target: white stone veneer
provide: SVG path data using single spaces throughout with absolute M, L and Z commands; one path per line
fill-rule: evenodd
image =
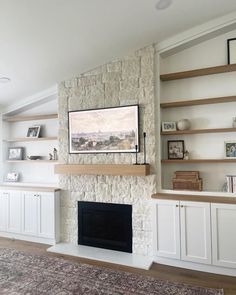
M 70 80 L 60 83 L 59 88 L 59 159 L 61 163 L 82 164 L 114 163 L 121 164 L 125 163 L 130 164 L 135 162 L 135 154 L 90 154 L 68 155 L 68 111 L 139 104 L 140 108 L 140 137 L 141 151 L 138 156 L 139 162 L 143 162 L 143 140 L 142 135 L 145 131 L 147 135 L 147 160 L 151 165 L 152 175 L 144 177 L 112 176 L 60 176 L 60 187 L 62 188 L 61 203 L 61 238 L 63 242 L 77 243 L 77 201 L 80 200 L 126 204 L 133 204 L 133 252 L 136 254 L 151 255 L 152 249 L 152 222 L 150 198 L 152 193 L 156 191 L 156 178 L 155 173 L 156 169 L 155 156 L 155 109 L 154 105 L 155 101 L 154 86 L 154 46 L 149 46 L 119 60 L 114 61 L 90 71 Z

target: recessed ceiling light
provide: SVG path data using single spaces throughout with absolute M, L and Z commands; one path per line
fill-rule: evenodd
M 161 10 L 167 9 L 172 3 L 172 0 L 159 0 L 156 5 L 156 7 L 155 5 L 156 9 Z
M 6 77 L 0 77 L 0 82 L 1 84 L 10 82 L 12 80 L 10 78 Z

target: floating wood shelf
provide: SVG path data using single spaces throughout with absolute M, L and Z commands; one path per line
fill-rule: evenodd
M 201 163 L 236 163 L 236 158 L 234 159 L 198 159 L 182 160 L 161 160 L 162 163 L 167 164 L 184 164 Z
M 59 164 L 55 166 L 54 170 L 56 174 L 79 175 L 110 175 L 117 176 L 121 175 L 126 176 L 146 176 L 150 174 L 150 165 L 143 165 L 121 164 L 90 164 L 86 165 L 74 164 Z
M 161 109 L 162 108 L 170 108 L 181 107 L 192 106 L 201 105 L 212 104 L 223 103 L 232 102 L 236 102 L 236 96 L 227 96 L 225 97 L 218 97 L 212 98 L 198 99 L 192 100 L 178 101 L 163 103 L 160 104 Z
M 22 116 L 17 116 L 7 117 L 3 119 L 4 121 L 11 122 L 29 121 L 36 120 L 41 120 L 56 119 L 58 118 L 58 114 L 47 114 L 43 115 L 38 115 Z
M 202 202 L 217 203 L 232 204 L 236 204 L 236 199 L 235 197 L 217 196 L 219 197 L 212 195 L 213 196 L 203 195 L 192 195 L 187 192 L 183 194 L 176 194 L 173 190 L 173 194 L 169 193 L 157 193 L 152 195 L 152 198 L 155 199 L 177 200 L 182 201 L 187 201 Z
M 33 164 L 42 163 L 50 163 L 54 164 L 58 162 L 59 161 L 51 160 L 8 160 L 5 162 L 12 163 L 35 163 Z
M 205 68 L 192 70 L 165 74 L 160 75 L 160 79 L 163 81 L 169 81 L 173 80 L 189 78 L 201 76 L 208 75 L 223 73 L 229 72 L 236 71 L 236 64 L 230 64 L 232 65 L 227 65 L 212 67 Z
M 161 132 L 161 135 L 166 135 L 164 136 L 173 135 L 190 135 L 194 134 L 211 133 L 219 133 L 236 132 L 236 128 L 217 128 L 213 129 L 195 129 L 191 130 L 177 131 L 171 131 Z
M 59 139 L 56 137 L 45 137 L 35 138 L 29 137 L 25 137 L 23 138 L 7 139 L 3 141 L 7 142 L 27 142 L 42 141 L 53 141 Z

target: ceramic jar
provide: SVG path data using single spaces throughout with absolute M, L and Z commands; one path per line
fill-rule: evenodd
M 187 119 L 182 119 L 178 121 L 177 124 L 177 129 L 183 131 L 183 130 L 187 130 L 190 129 L 191 125 L 190 121 Z

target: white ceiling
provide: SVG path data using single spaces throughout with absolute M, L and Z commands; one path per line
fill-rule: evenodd
M 5 84 L 0 84 L 0 104 L 5 105 L 13 103 L 50 87 L 60 81 L 66 79 L 102 64 L 112 59 L 120 57 L 134 50 L 154 42 L 158 42 L 192 27 L 201 24 L 214 18 L 231 12 L 236 9 L 236 0 L 173 0 L 173 5 L 166 10 L 156 11 L 155 6 L 157 0 L 20 0 L 0 0 L 0 76 L 6 76 L 11 78 L 11 83 Z

